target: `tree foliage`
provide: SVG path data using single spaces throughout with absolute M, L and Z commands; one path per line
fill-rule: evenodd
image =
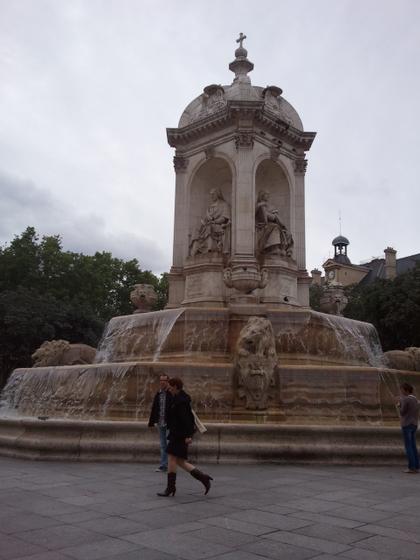
M 349 302 L 344 311 L 344 315 L 351 318 L 372 323 L 377 329 L 384 350 L 403 349 L 409 346 L 420 346 L 420 266 L 398 276 L 393 280 L 377 280 L 371 284 L 364 286 L 356 285 L 349 288 L 347 295 Z
M 45 340 L 62 338 L 74 342 L 82 342 L 96 346 L 106 322 L 115 315 L 129 314 L 134 310 L 128 296 L 134 284 L 146 283 L 154 285 L 159 297 L 157 308 L 162 309 L 166 303 L 168 286 L 167 275 L 158 278 L 149 271 L 141 271 L 137 260 L 124 261 L 113 257 L 109 252 L 98 252 L 91 256 L 63 250 L 60 236 L 45 236 L 40 240 L 34 228 L 29 227 L 19 236 L 15 237 L 9 245 L 0 249 L 0 387 L 12 369 L 31 365 L 30 355 Z

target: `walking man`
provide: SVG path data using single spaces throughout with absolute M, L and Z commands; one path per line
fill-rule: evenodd
M 159 390 L 154 397 L 150 416 L 148 426 L 151 427 L 157 425 L 160 441 L 160 464 L 156 471 L 157 472 L 167 472 L 168 462 L 167 449 L 167 415 L 173 397 L 172 396 L 168 389 L 169 375 L 162 373 L 159 380 Z
M 399 409 L 401 425 L 404 441 L 405 449 L 408 461 L 408 468 L 405 472 L 409 474 L 414 474 L 419 472 L 419 458 L 416 443 L 416 433 L 418 425 L 419 413 L 419 403 L 413 392 L 413 388 L 410 384 L 405 382 L 400 386 L 401 396 L 397 402 L 397 406 Z

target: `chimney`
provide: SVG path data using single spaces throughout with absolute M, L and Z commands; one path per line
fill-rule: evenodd
M 388 247 L 384 250 L 385 256 L 385 279 L 393 280 L 396 276 L 396 255 L 397 251 L 390 247 Z
M 312 278 L 312 284 L 321 286 L 321 276 L 322 272 L 317 269 L 313 269 L 311 272 Z

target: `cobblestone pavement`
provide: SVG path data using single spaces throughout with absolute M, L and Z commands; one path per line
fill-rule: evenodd
M 154 472 L 154 465 L 136 464 L 31 462 L 0 457 L 0 559 L 39 560 L 97 559 L 120 560 L 188 560 L 211 559 L 218 560 L 305 559 L 328 560 L 338 559 L 371 560 L 420 559 L 420 475 L 403 474 L 403 467 L 299 466 L 276 464 L 202 467 L 213 475 L 214 483 L 209 495 L 204 497 L 201 484 L 182 471 L 178 476 L 177 491 L 175 498 L 159 498 L 155 494 L 166 486 L 166 475 Z

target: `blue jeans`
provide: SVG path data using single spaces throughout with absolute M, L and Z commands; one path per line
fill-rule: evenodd
M 402 427 L 405 449 L 408 461 L 408 468 L 411 470 L 419 470 L 419 458 L 417 449 L 416 444 L 416 436 L 417 426 L 412 424 Z
M 167 469 L 168 463 L 168 458 L 166 448 L 167 450 L 167 428 L 166 426 L 162 427 L 158 426 L 160 442 L 160 468 L 163 468 Z

